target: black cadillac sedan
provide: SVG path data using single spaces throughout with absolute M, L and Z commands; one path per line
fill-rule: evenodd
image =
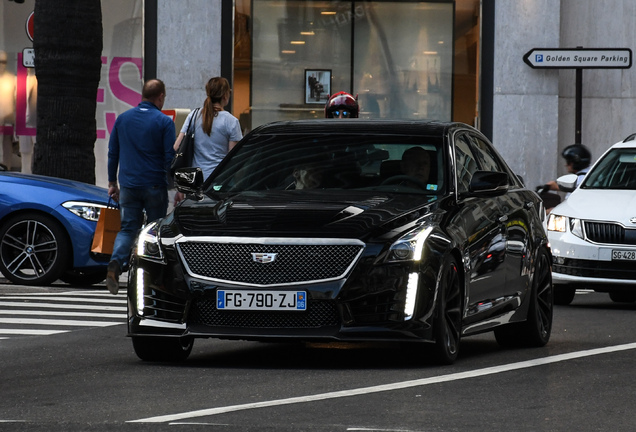
M 550 252 L 544 227 L 545 211 L 538 195 L 525 187 L 479 130 L 460 123 L 352 119 L 281 122 L 261 126 L 245 136 L 205 182 L 198 167 L 177 171 L 176 185 L 188 198 L 165 218 L 148 224 L 141 232 L 132 255 L 128 284 L 128 330 L 137 356 L 148 361 L 183 360 L 190 354 L 195 337 L 267 341 L 397 341 L 417 348 L 413 352 L 428 353 L 442 365 L 456 361 L 462 337 L 492 330 L 502 346 L 544 346 L 550 338 L 553 308 Z

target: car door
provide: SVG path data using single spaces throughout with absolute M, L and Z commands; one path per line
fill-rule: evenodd
M 461 231 L 458 237 L 466 240 L 463 246 L 464 259 L 469 261 L 467 303 L 467 322 L 480 319 L 495 312 L 500 303 L 506 280 L 505 262 L 505 219 L 500 207 L 499 197 L 467 197 L 470 181 L 475 171 L 484 170 L 475 152 L 470 135 L 466 132 L 459 132 L 452 137 L 455 157 L 455 176 L 458 205 L 451 226 Z
M 503 246 L 502 265 L 505 270 L 505 282 L 502 287 L 502 298 L 504 302 L 513 299 L 528 286 L 528 272 L 525 267 L 529 262 L 529 244 L 531 236 L 530 229 L 533 223 L 529 219 L 529 210 L 534 203 L 527 197 L 530 192 L 524 189 L 514 174 L 485 138 L 472 132 L 470 136 L 473 151 L 483 171 L 505 172 L 509 174 L 510 182 L 510 188 L 507 193 L 496 198 L 499 210 L 499 219 L 502 224 L 504 242 Z

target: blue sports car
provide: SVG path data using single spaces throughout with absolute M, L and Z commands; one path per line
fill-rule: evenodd
M 91 245 L 100 211 L 108 202 L 107 189 L 80 182 L 63 179 L 5 171 L 0 168 L 0 272 L 13 283 L 27 285 L 47 285 L 59 279 L 70 284 L 88 285 L 104 281 L 110 255 L 91 253 Z

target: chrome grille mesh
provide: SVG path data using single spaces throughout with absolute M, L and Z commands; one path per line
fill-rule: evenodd
M 306 244 L 250 244 L 222 243 L 198 241 L 186 241 L 178 244 L 178 248 L 191 274 L 197 276 L 220 281 L 264 286 L 336 279 L 342 277 L 354 262 L 362 250 L 362 245 Z M 255 262 L 252 256 L 256 253 L 278 254 L 273 262 L 263 263 Z

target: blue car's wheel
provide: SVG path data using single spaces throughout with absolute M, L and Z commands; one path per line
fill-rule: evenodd
M 15 216 L 7 220 L 0 230 L 0 270 L 6 278 L 16 284 L 33 285 L 47 285 L 58 279 L 66 269 L 69 256 L 69 247 L 66 234 L 58 222 L 49 216 L 37 213 L 28 213 Z

